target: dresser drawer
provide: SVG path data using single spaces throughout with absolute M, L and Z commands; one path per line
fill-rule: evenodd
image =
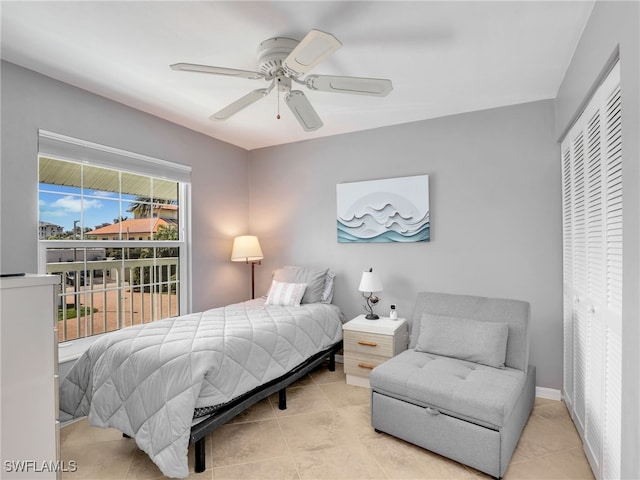
M 344 332 L 344 350 L 350 352 L 376 355 L 389 358 L 394 355 L 393 346 L 393 336 L 380 334 L 356 331 L 347 331 Z
M 389 358 L 377 356 L 354 353 L 345 351 L 343 356 L 344 362 L 344 372 L 348 375 L 355 375 L 368 378 L 372 369 L 387 360 Z

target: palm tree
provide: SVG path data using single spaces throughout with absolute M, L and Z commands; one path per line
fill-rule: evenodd
M 159 205 L 163 205 L 174 204 L 175 202 L 171 200 L 156 198 L 153 199 L 149 197 L 141 196 L 137 196 L 135 200 L 127 210 L 128 212 L 132 212 L 136 218 L 148 218 L 152 217 L 153 213 L 153 209 Z

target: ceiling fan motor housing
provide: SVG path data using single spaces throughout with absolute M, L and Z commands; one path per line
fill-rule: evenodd
M 282 37 L 277 37 L 263 41 L 259 46 L 257 52 L 257 56 L 259 67 L 259 71 L 264 74 L 267 80 L 273 79 L 277 72 L 283 68 L 283 62 L 298 44 L 300 42 L 293 39 Z
M 284 73 L 285 72 L 280 72 L 275 75 L 276 85 L 279 91 L 282 92 L 289 92 L 291 89 L 291 78 L 287 77 Z

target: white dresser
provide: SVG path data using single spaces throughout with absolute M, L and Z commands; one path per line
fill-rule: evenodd
M 61 278 L 56 275 L 26 275 L 18 277 L 0 277 L 1 296 L 0 301 L 0 346 L 1 388 L 0 421 L 1 427 L 0 448 L 1 456 L 0 475 L 1 479 L 18 478 L 52 479 L 61 478 L 62 465 L 59 454 L 58 373 L 57 344 L 58 339 L 56 297 Z

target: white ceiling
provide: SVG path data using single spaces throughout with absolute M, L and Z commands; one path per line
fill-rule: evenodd
M 249 150 L 274 145 L 555 97 L 594 2 L 590 1 L 485 2 L 423 1 L 220 2 L 106 1 L 45 2 L 1 1 L 3 59 Z M 211 121 L 208 116 L 252 90 L 269 85 L 263 80 L 252 80 L 170 70 L 169 65 L 180 61 L 249 70 L 257 70 L 256 50 L 261 41 L 277 36 L 300 39 L 313 27 L 334 34 L 344 46 L 311 72 L 320 74 L 390 78 L 395 89 L 385 98 L 310 91 L 302 88 L 325 124 L 317 132 L 304 132 L 281 100 L 281 120 L 276 120 L 278 96 L 276 91 L 226 121 Z

